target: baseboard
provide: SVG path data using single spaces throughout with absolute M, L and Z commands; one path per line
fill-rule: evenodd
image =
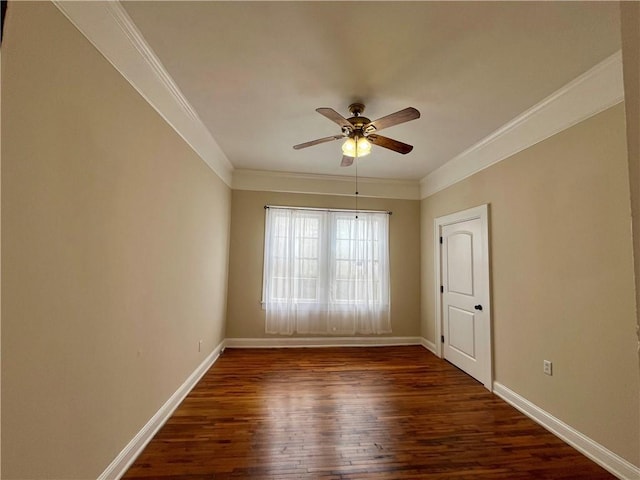
M 620 479 L 627 480 L 640 480 L 640 468 L 634 465 L 573 428 L 498 382 L 494 382 L 493 385 L 495 394 L 539 424 Z
M 201 378 L 216 360 L 225 348 L 284 348 L 354 346 L 375 346 L 420 345 L 435 354 L 435 344 L 422 337 L 295 337 L 293 338 L 228 338 L 220 343 L 195 370 L 108 466 L 97 480 L 116 480 L 122 477 L 130 466 Z M 617 455 L 498 382 L 493 382 L 494 393 L 504 400 L 620 479 L 627 480 L 640 480 L 640 468 Z
M 436 345 L 432 342 L 423 337 L 420 344 L 426 349 L 435 355 L 437 355 L 436 350 Z
M 422 345 L 422 337 L 270 337 L 268 338 L 227 338 L 225 341 L 225 348 L 290 348 L 313 347 L 336 347 L 340 346 L 347 347 L 380 346 L 415 345 Z
M 110 464 L 98 478 L 98 480 L 116 480 L 122 477 L 137 457 L 144 449 L 158 431 L 170 417 L 183 400 L 217 359 L 224 349 L 224 339 L 194 371 L 176 391 L 143 427 Z

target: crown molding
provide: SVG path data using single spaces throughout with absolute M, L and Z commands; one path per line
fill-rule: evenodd
M 119 2 L 115 0 L 103 2 L 71 2 L 60 0 L 51 0 L 54 4 L 204 161 L 229 187 L 242 190 L 261 190 L 338 195 L 353 195 L 353 178 L 349 177 L 235 170 L 220 147 L 207 129 Z M 423 178 L 420 182 L 379 179 L 359 179 L 361 196 L 408 199 L 423 199 L 560 132 L 624 100 L 621 51 L 606 59 Z
M 140 94 L 226 184 L 231 187 L 233 166 L 166 70 L 123 7 L 118 1 L 95 2 L 72 2 L 57 0 L 52 0 L 54 4 L 69 20 Z
M 277 192 L 353 196 L 355 187 L 355 177 L 349 176 L 320 175 L 295 173 L 236 169 L 233 173 L 232 189 L 237 190 L 268 191 Z M 418 181 L 391 179 L 367 178 L 358 178 L 358 196 L 363 197 L 371 197 L 416 200 L 420 200 L 420 186 Z
M 500 128 L 423 178 L 420 182 L 420 198 L 424 199 L 474 174 L 562 131 L 624 100 L 621 51 L 618 51 Z

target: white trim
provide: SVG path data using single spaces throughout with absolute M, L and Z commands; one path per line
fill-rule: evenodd
M 432 353 L 437 355 L 436 351 L 436 347 L 435 343 L 432 342 L 425 338 L 421 338 L 421 345 L 426 349 Z
M 227 185 L 235 189 L 264 191 L 342 195 L 353 195 L 352 179 L 340 176 L 285 174 L 275 172 L 235 171 L 228 159 L 146 41 L 119 1 L 95 2 L 72 2 L 52 0 L 54 4 L 130 83 Z M 423 178 L 419 182 L 407 180 L 390 181 L 381 179 L 369 182 L 363 179 L 360 196 L 406 199 L 423 199 L 531 146 L 622 101 L 624 97 L 621 51 L 618 51 L 606 59 Z
M 119 1 L 95 2 L 72 2 L 57 0 L 52 0 L 54 4 L 71 22 L 184 140 L 227 185 L 231 187 L 233 167 L 226 156 L 155 54 Z
M 580 432 L 565 423 L 500 383 L 494 381 L 494 393 L 511 405 L 564 441 L 620 479 L 631 480 L 640 479 L 640 468 L 632 464 Z
M 225 342 L 225 348 L 292 348 L 315 347 L 359 347 L 382 346 L 417 345 L 422 345 L 422 337 L 288 337 L 284 338 L 280 337 L 269 337 L 267 338 L 227 338 Z
M 618 51 L 500 128 L 423 178 L 420 182 L 420 198 L 423 199 L 523 150 L 552 136 L 624 100 L 621 51 Z
M 218 358 L 225 348 L 225 341 L 223 340 L 194 371 L 176 391 L 142 428 L 109 465 L 98 478 L 98 480 L 115 480 L 120 478 L 125 474 L 127 470 L 144 449 L 154 436 L 170 417 L 183 400 Z
M 321 175 L 253 170 L 243 169 L 236 169 L 233 173 L 232 189 L 238 190 L 263 191 L 348 196 L 354 196 L 354 176 Z M 359 177 L 358 182 L 359 197 L 371 197 L 416 200 L 420 200 L 420 185 L 418 181 L 412 180 L 386 179 Z
M 442 344 L 439 340 L 442 335 L 442 302 L 440 290 L 441 280 L 441 247 L 439 241 L 442 227 L 469 220 L 480 219 L 483 242 L 481 246 L 483 253 L 483 257 L 481 269 L 484 276 L 482 281 L 486 287 L 485 297 L 482 303 L 487 322 L 483 340 L 484 349 L 489 353 L 481 381 L 490 392 L 493 386 L 493 375 L 492 362 L 493 352 L 492 345 L 491 288 L 489 271 L 490 267 L 489 248 L 490 241 L 489 232 L 489 212 L 488 203 L 479 206 L 440 217 L 434 219 L 434 259 L 435 319 L 435 354 L 441 358 L 443 357 Z

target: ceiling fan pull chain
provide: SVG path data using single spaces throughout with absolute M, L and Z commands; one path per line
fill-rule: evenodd
M 358 165 L 359 161 L 358 142 L 358 138 L 356 135 L 355 163 L 355 207 L 356 213 L 355 217 L 357 221 L 358 217 L 358 197 L 359 193 L 358 188 Z

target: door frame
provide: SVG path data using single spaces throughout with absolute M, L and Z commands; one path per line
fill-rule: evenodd
M 491 300 L 490 266 L 489 247 L 490 242 L 489 231 L 489 203 L 475 207 L 443 216 L 434 219 L 434 286 L 435 308 L 435 345 L 436 355 L 443 359 L 443 350 L 441 338 L 443 329 L 442 300 L 440 288 L 442 284 L 441 246 L 440 239 L 443 227 L 469 220 L 480 219 L 481 223 L 481 233 L 483 241 L 481 247 L 483 254 L 481 279 L 486 286 L 485 298 L 482 303 L 486 317 L 486 328 L 483 337 L 483 342 L 487 352 L 489 352 L 487 365 L 485 365 L 484 378 L 488 380 L 483 385 L 492 392 L 493 376 L 493 365 Z

